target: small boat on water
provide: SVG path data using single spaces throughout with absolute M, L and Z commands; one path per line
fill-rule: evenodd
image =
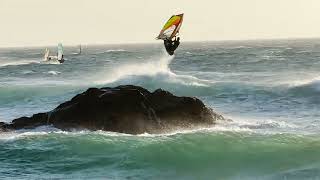
M 61 43 L 59 43 L 58 46 L 57 55 L 55 56 L 50 56 L 50 52 L 49 49 L 46 48 L 44 56 L 44 61 L 47 62 L 51 63 L 52 62 L 57 63 L 55 62 L 62 63 L 65 61 L 63 53 L 63 47 Z

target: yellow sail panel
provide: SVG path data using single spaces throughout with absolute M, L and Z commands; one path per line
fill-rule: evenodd
M 178 33 L 182 23 L 183 19 L 183 14 L 178 14 L 180 15 L 175 15 L 171 16 L 171 18 L 167 21 L 157 37 L 157 39 L 171 39 Z

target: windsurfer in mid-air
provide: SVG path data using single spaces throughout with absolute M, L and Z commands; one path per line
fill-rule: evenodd
M 164 45 L 166 50 L 169 55 L 173 55 L 175 50 L 176 50 L 180 43 L 180 38 L 178 37 L 176 38 L 175 36 L 174 40 L 169 39 L 165 39 L 164 41 Z
M 183 20 L 183 14 L 180 14 L 176 15 L 172 15 L 168 21 L 166 22 L 156 39 L 160 39 L 164 41 L 164 45 L 166 50 L 168 54 L 172 56 L 178 47 L 180 43 L 180 39 L 181 38 L 177 37 Z

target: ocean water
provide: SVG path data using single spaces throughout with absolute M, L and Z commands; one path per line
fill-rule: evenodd
M 48 64 L 41 62 L 45 47 L 31 48 L 0 48 L 0 121 L 9 122 L 14 118 L 31 115 L 35 113 L 48 111 L 90 87 L 116 86 L 122 84 L 132 84 L 142 86 L 151 91 L 160 88 L 170 91 L 177 95 L 198 97 L 215 110 L 230 120 L 220 121 L 210 128 L 187 131 L 182 130 L 168 134 L 153 135 L 149 134 L 134 135 L 97 131 L 81 131 L 65 132 L 46 125 L 32 130 L 22 130 L 0 134 L 0 179 L 177 179 L 320 179 L 320 40 L 314 39 L 301 40 L 239 41 L 215 42 L 182 42 L 175 55 L 171 57 L 166 54 L 161 43 L 156 44 L 83 46 L 83 52 L 80 56 L 76 47 L 65 47 L 65 56 L 67 60 L 62 64 Z M 52 53 L 56 47 L 50 47 Z

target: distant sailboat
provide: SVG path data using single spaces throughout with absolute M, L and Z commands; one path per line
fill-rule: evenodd
M 45 49 L 44 60 L 47 61 L 49 60 L 49 53 L 50 53 L 48 48 Z
M 77 55 L 81 55 L 82 53 L 82 47 L 80 43 L 78 47 L 77 45 L 78 51 L 71 54 Z
M 59 43 L 58 46 L 58 51 L 57 60 L 61 63 L 65 62 L 64 61 L 63 48 L 63 47 L 61 43 Z
M 63 47 L 61 43 L 58 44 L 57 56 L 50 56 L 50 52 L 48 48 L 47 47 L 45 51 L 44 58 L 45 62 L 62 63 L 66 60 L 64 60 L 63 51 Z

